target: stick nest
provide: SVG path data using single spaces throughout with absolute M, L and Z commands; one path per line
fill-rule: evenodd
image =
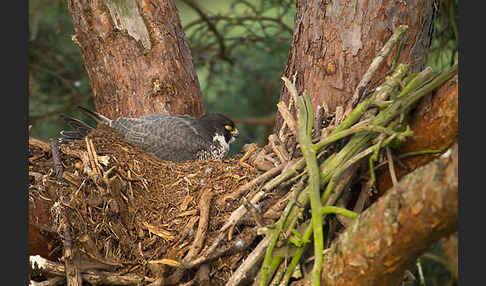
M 239 162 L 241 155 L 223 160 L 208 160 L 177 163 L 162 161 L 128 142 L 109 127 L 101 125 L 84 139 L 59 146 L 59 157 L 63 168 L 62 179 L 58 181 L 51 153 L 46 147 L 29 144 L 31 155 L 29 169 L 31 203 L 40 200 L 51 203 L 49 222 L 53 222 L 51 230 L 63 236 L 61 224 L 68 223 L 72 230 L 73 241 L 83 259 L 100 264 L 119 274 L 131 273 L 147 277 L 157 278 L 150 266 L 152 262 L 167 259 L 180 262 L 195 242 L 195 235 L 202 208 L 210 208 L 206 235 L 197 243 L 203 247 L 212 243 L 217 236 L 220 228 L 228 219 L 231 213 L 242 204 L 240 200 L 230 201 L 222 199 L 259 175 L 260 171 Z M 232 255 L 227 255 L 211 262 L 211 276 L 214 281 L 226 281 L 235 265 L 244 257 L 245 251 Z M 238 225 L 232 235 L 252 240 L 256 235 L 256 226 L 250 222 L 249 225 Z M 266 198 L 261 206 L 263 212 L 278 199 L 278 194 Z M 200 202 L 201 197 L 207 190 L 213 194 L 210 202 Z M 174 267 L 164 267 L 165 277 L 174 271 Z M 225 239 L 218 247 L 224 249 L 229 242 Z

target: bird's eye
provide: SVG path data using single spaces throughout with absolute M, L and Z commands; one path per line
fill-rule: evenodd
M 233 129 L 234 128 L 230 125 L 225 125 L 225 129 L 229 131 L 232 131 Z

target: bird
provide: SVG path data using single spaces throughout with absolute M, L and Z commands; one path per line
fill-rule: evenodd
M 105 124 L 123 134 L 125 139 L 139 147 L 143 150 L 155 154 L 160 160 L 179 162 L 197 160 L 217 159 L 221 160 L 228 154 L 229 146 L 239 136 L 239 131 L 231 119 L 221 113 L 208 113 L 198 118 L 186 115 L 149 114 L 137 118 L 127 117 L 120 117 L 112 120 L 98 113 L 85 108 L 81 106 L 77 106 L 79 110 L 99 124 Z M 70 131 L 66 130 L 59 131 L 62 137 L 58 139 L 60 143 L 64 143 L 84 138 L 94 128 L 80 120 L 61 113 L 61 118 L 69 124 L 74 130 Z

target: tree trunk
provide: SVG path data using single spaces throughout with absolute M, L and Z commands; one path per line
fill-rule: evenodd
M 408 25 L 409 28 L 404 37 L 406 43 L 401 52 L 400 61 L 409 62 L 413 73 L 422 70 L 429 47 L 434 15 L 434 0 L 393 1 L 389 0 L 371 1 L 358 0 L 326 1 L 316 0 L 308 1 L 298 0 L 291 48 L 284 75 L 291 79 L 296 73 L 296 87 L 299 94 L 306 90 L 308 91 L 315 109 L 317 105 L 326 106 L 328 113 L 333 113 L 338 106 L 344 106 L 351 97 L 360 80 L 374 58 L 389 38 L 395 29 L 400 25 Z M 372 84 L 383 78 L 393 62 L 394 53 L 392 52 L 378 70 L 371 81 Z M 281 100 L 289 104 L 289 94 L 285 87 L 282 87 Z M 280 130 L 283 120 L 279 114 L 276 119 L 275 130 Z
M 137 117 L 141 115 L 154 113 L 202 115 L 204 111 L 201 92 L 189 48 L 187 44 L 174 1 L 170 0 L 117 0 L 96 0 L 92 1 L 82 0 L 70 0 L 67 5 L 72 15 L 75 33 L 72 40 L 79 45 L 83 58 L 84 65 L 89 77 L 93 91 L 95 107 L 97 111 L 110 118 L 125 116 Z

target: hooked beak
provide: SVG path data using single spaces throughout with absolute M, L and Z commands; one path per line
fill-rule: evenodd
M 237 137 L 239 136 L 239 131 L 235 126 L 231 132 L 232 136 L 236 138 Z

